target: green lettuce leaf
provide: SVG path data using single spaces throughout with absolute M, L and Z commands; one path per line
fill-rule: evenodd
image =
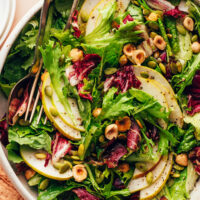
M 59 63 L 60 58 L 62 54 L 61 48 L 60 47 L 58 43 L 54 46 L 54 42 L 52 41 L 50 41 L 48 45 L 47 44 L 45 48 L 40 48 L 40 50 L 42 54 L 44 65 L 44 66 L 47 70 L 49 73 L 53 87 L 58 97 L 60 102 L 62 103 L 64 107 L 66 112 L 67 112 L 74 124 L 76 124 L 76 121 L 74 116 L 72 112 L 67 98 L 63 93 L 64 82 L 63 78 L 63 74 L 65 69 L 64 66 L 60 66 Z
M 188 152 L 194 148 L 194 147 L 198 145 L 198 143 L 196 139 L 194 134 L 195 130 L 195 128 L 191 125 L 189 125 L 189 126 L 185 132 L 184 136 L 183 137 L 180 141 L 181 141 L 179 145 L 178 146 L 177 151 L 178 155 L 179 153 Z
M 184 169 L 181 173 L 179 178 L 174 179 L 174 183 L 169 189 L 171 197 L 173 200 L 177 199 L 178 200 L 186 200 L 189 198 L 189 194 L 186 191 L 186 183 L 187 173 L 187 169 L 188 168 Z
M 73 1 L 74 0 L 55 0 L 55 7 L 57 11 L 61 14 L 64 19 L 67 19 L 69 16 Z
M 8 97 L 11 91 L 15 84 L 15 83 L 8 84 L 2 83 L 0 81 L 0 87 L 3 92 L 4 93 L 6 97 Z
M 128 5 L 128 10 L 127 10 L 130 15 L 136 20 L 139 20 L 137 21 L 143 23 L 144 21 L 144 17 L 142 12 L 142 8 L 137 6 L 133 4 L 132 3 L 129 7 Z
M 20 155 L 19 150 L 19 145 L 17 143 L 13 142 L 9 143 L 6 147 L 6 148 L 8 152 L 8 160 L 9 160 L 15 163 L 19 163 L 23 161 L 23 160 Z
M 193 59 L 187 63 L 187 65 L 182 73 L 177 75 L 173 76 L 172 81 L 172 83 L 177 92 L 178 96 L 181 97 L 186 87 L 187 86 L 192 84 L 192 82 L 193 78 L 196 73 L 197 70 L 200 69 L 200 53 L 195 56 L 193 56 Z
M 200 140 L 200 122 L 199 124 L 200 118 L 200 113 L 196 113 L 196 114 L 192 116 L 188 115 L 185 115 L 184 119 L 185 123 L 191 124 L 195 127 L 195 131 L 194 135 L 195 133 L 195 138 L 198 140 Z
M 133 97 L 126 95 L 129 93 L 120 94 L 115 97 L 114 96 L 118 89 L 116 88 L 111 88 L 108 92 L 104 97 L 103 100 L 102 111 L 98 118 L 98 119 L 102 120 L 107 119 L 112 119 L 119 116 L 123 116 L 127 114 L 127 113 L 130 114 L 130 111 L 134 109 L 132 102 Z
M 193 2 L 189 0 L 187 1 L 187 5 L 189 8 L 189 14 L 193 19 L 194 17 L 195 23 L 195 28 L 198 32 L 199 37 L 200 35 L 200 9 L 198 5 L 197 5 Z
M 48 152 L 50 153 L 51 151 L 51 138 L 48 134 L 48 133 L 43 130 L 40 131 L 40 133 L 37 133 L 32 129 L 28 127 L 16 126 L 9 128 L 8 133 L 9 142 L 12 143 L 16 143 L 20 145 L 27 145 L 35 149 L 44 149 Z
M 111 2 L 107 4 L 107 5 L 104 9 L 100 11 L 100 16 L 101 14 L 102 19 L 98 26 L 89 34 L 84 37 L 83 39 L 84 43 L 96 46 L 98 47 L 105 46 L 112 42 L 116 42 L 122 44 L 122 45 L 126 43 L 135 42 L 141 38 L 138 35 L 143 31 L 134 31 L 133 28 L 139 24 L 141 23 L 136 20 L 127 22 L 125 25 L 123 22 L 123 18 L 124 20 L 125 15 L 121 15 L 121 18 L 118 17 L 116 20 L 120 21 L 120 27 L 113 33 L 109 33 L 112 28 L 112 21 L 113 21 L 116 10 L 116 2 Z

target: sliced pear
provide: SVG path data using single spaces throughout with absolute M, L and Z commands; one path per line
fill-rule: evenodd
M 87 35 L 91 33 L 95 28 L 96 27 L 98 26 L 101 20 L 100 14 L 100 10 L 102 10 L 107 4 L 113 2 L 114 4 L 115 0 L 101 0 L 92 10 L 89 15 L 89 18 L 86 25 L 86 30 L 85 35 Z
M 167 80 L 166 80 L 164 76 L 155 70 L 144 66 L 138 66 L 134 65 L 133 67 L 134 71 L 134 74 L 137 76 L 141 76 L 141 72 L 144 72 L 148 74 L 149 75 L 149 79 L 152 79 L 157 81 L 163 85 L 174 95 L 175 95 L 173 90 L 171 86 Z
M 158 156 L 158 159 L 157 160 L 153 162 L 154 161 L 150 162 L 145 162 L 146 169 L 147 170 L 143 171 L 139 169 L 135 168 L 133 176 L 133 180 L 134 179 L 145 176 L 148 172 L 153 170 L 159 163 L 161 159 L 161 155 L 160 153 L 158 154 L 158 145 L 155 145 L 153 148 L 153 154 L 157 154 Z
M 129 189 L 131 193 L 133 193 L 148 187 L 150 185 L 147 182 L 146 178 L 146 174 L 145 176 L 135 179 L 133 179 L 129 182 L 128 186 L 128 190 Z M 167 164 L 168 156 L 163 156 L 158 165 L 151 171 L 153 175 L 153 183 L 161 176 Z
M 128 7 L 128 6 L 130 2 L 130 0 L 118 0 L 117 3 L 117 14 L 120 13 L 124 13 Z
M 45 93 L 45 87 L 50 85 L 51 84 L 50 80 L 49 75 L 50 74 L 46 73 L 44 79 L 42 87 L 42 102 L 44 109 L 45 113 L 50 121 L 51 121 L 57 130 L 66 137 L 73 140 L 80 140 L 81 138 L 81 136 L 80 131 L 73 128 L 67 124 L 61 119 L 60 115 L 56 116 L 53 116 L 50 111 L 50 110 L 53 106 L 50 96 L 49 98 Z
M 80 131 L 84 131 L 84 127 L 82 125 L 82 119 L 80 115 L 78 107 L 75 99 L 69 98 L 68 99 L 69 105 L 70 105 L 73 116 L 74 116 L 77 123 L 76 126 L 73 123 L 71 119 L 66 112 L 64 107 L 62 103 L 60 101 L 55 91 L 53 89 L 52 99 L 52 103 L 58 111 L 58 113 L 60 117 L 64 122 L 65 123 L 69 126 L 75 129 Z M 48 82 L 52 82 L 50 80 L 50 76 L 48 76 L 46 81 Z
M 181 110 L 174 95 L 164 86 L 160 83 L 155 80 L 151 80 L 158 87 L 163 91 L 163 95 L 164 94 L 167 101 L 168 107 L 169 105 L 169 110 L 171 111 L 170 114 L 169 118 L 171 122 L 175 123 L 176 124 L 180 127 L 184 126 L 183 125 L 183 115 Z
M 196 172 L 194 167 L 191 161 L 188 161 L 187 172 L 186 186 L 186 190 L 189 194 L 192 190 L 193 191 L 194 188 L 197 180 L 199 176 L 198 175 Z
M 150 95 L 154 97 L 162 106 L 166 108 L 166 111 L 170 110 L 168 108 L 168 106 L 167 101 L 164 94 L 163 93 L 160 89 L 160 88 L 155 85 L 150 79 L 146 79 L 139 76 L 137 76 L 137 77 L 141 83 L 140 89 Z M 166 129 L 167 128 L 167 124 L 163 119 L 159 119 L 158 121 L 160 125 L 163 129 Z
M 45 160 L 37 159 L 35 156 L 36 153 L 45 153 L 40 150 L 36 150 L 28 147 L 29 146 L 21 146 L 20 148 L 20 152 L 23 159 L 26 164 L 35 171 L 40 174 L 51 179 L 62 181 L 67 180 L 73 177 L 72 170 L 70 169 L 66 171 L 67 172 L 61 174 L 58 170 L 54 168 L 51 162 L 50 161 L 46 167 L 45 166 Z
M 140 191 L 140 200 L 150 200 L 158 194 L 162 189 L 166 183 L 167 179 L 168 180 L 172 167 L 173 161 L 172 157 L 173 158 L 172 154 L 170 154 L 165 168 L 162 174 L 157 181 L 152 184 L 148 187 Z
M 150 79 L 146 79 L 138 76 L 137 77 L 141 83 L 141 85 L 140 89 L 150 95 L 154 97 L 161 105 L 165 107 L 168 112 L 168 105 L 165 97 L 164 94 L 157 85 L 155 85 Z
M 92 10 L 89 15 L 89 18 L 86 25 L 86 29 L 85 34 L 87 35 L 91 33 L 95 28 L 96 27 L 98 26 L 101 21 L 100 11 L 109 3 L 113 3 L 116 1 L 114 0 L 101 0 L 101 1 L 96 4 L 96 5 Z M 130 0 L 119 0 L 117 1 L 117 5 L 116 16 L 119 13 L 124 13 L 128 6 L 130 2 Z M 94 4 L 98 1 L 96 0 L 94 1 L 96 2 L 92 4 Z M 90 6 L 89 9 L 91 8 Z
M 85 0 L 81 8 L 79 13 L 80 13 L 78 17 L 78 21 L 79 25 L 80 25 L 86 21 L 86 18 L 88 21 L 90 13 L 93 9 L 100 1 L 101 0 Z M 83 19 L 84 17 L 84 21 Z
M 178 104 L 173 90 L 171 86 L 165 78 L 164 76 L 163 76 L 158 72 L 150 68 L 142 66 L 133 66 L 135 75 L 137 76 L 141 76 L 141 73 L 147 73 L 149 76 L 148 80 L 149 79 L 153 80 L 158 82 L 157 86 L 159 85 L 165 95 L 169 107 L 172 111 L 170 115 L 170 121 L 174 122 L 175 123 L 180 127 L 184 126 L 183 125 L 183 114 Z

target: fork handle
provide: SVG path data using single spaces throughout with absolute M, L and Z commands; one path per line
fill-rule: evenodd
M 79 2 L 79 0 L 74 0 L 72 6 L 69 17 L 64 30 L 67 31 L 65 30 L 69 29 L 72 22 L 72 18 L 73 14 L 77 7 Z

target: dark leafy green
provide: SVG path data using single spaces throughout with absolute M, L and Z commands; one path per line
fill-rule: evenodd
M 178 178 L 174 179 L 174 183 L 169 189 L 171 196 L 172 200 L 173 199 L 187 200 L 189 198 L 189 194 L 186 191 L 186 183 L 187 173 L 187 169 L 185 169 L 181 172 L 181 176 Z
M 167 44 L 166 50 L 168 58 L 169 61 L 169 56 L 172 56 L 172 50 L 170 45 L 169 40 L 166 33 L 165 27 L 161 19 L 159 17 L 158 22 L 158 23 L 160 30 L 161 34 Z
M 198 32 L 199 37 L 200 35 L 200 9 L 198 5 L 197 5 L 193 2 L 189 0 L 187 2 L 187 4 L 189 8 L 189 15 L 193 18 L 195 19 L 195 28 Z
M 186 131 L 182 139 L 181 140 L 180 144 L 178 145 L 177 152 L 178 153 L 188 152 L 196 146 L 197 146 L 198 143 L 196 139 L 194 134 L 195 130 L 195 129 L 191 124 Z
M 172 83 L 177 92 L 178 96 L 180 97 L 184 91 L 186 87 L 187 86 L 192 84 L 192 82 L 193 78 L 196 73 L 196 72 L 200 67 L 200 52 L 198 55 L 194 56 L 193 55 L 193 59 L 187 63 L 187 65 L 182 73 L 177 75 L 173 76 L 172 81 Z
M 51 151 L 51 138 L 45 131 L 41 131 L 40 134 L 36 134 L 36 133 L 23 135 L 23 127 L 20 126 L 20 128 L 16 129 L 16 127 L 10 128 L 8 132 L 9 132 L 8 136 L 9 140 L 10 143 L 15 142 L 19 144 L 20 145 L 27 145 L 35 149 L 44 149 L 48 152 L 50 153 Z
M 109 33 L 112 28 L 112 23 L 116 9 L 116 2 L 112 3 L 109 3 L 104 9 L 100 11 L 102 18 L 102 19 L 99 25 L 90 33 L 83 38 L 84 43 L 92 45 L 99 47 L 103 46 L 107 46 L 109 43 L 116 42 L 123 44 L 133 42 L 135 42 L 141 38 L 137 35 L 141 33 L 141 31 L 134 31 L 133 29 L 136 25 L 141 24 L 136 20 L 130 21 L 125 24 L 123 22 L 125 15 L 122 15 L 115 20 L 119 22 L 120 26 L 114 33 Z
M 20 155 L 19 150 L 19 144 L 15 143 L 16 142 L 12 142 L 8 144 L 6 148 L 8 151 L 8 159 L 13 162 L 15 163 L 19 163 L 24 161 L 23 160 Z
M 177 40 L 179 40 L 177 31 L 176 26 L 176 19 L 175 19 L 172 17 L 165 17 L 165 19 L 166 29 L 167 27 L 169 31 L 172 36 L 171 40 L 170 41 L 170 45 L 171 43 L 172 50 L 174 53 L 178 52 L 180 48 L 179 45 L 179 41 Z

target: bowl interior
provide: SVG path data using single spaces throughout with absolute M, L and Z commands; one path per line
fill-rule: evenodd
M 0 162 L 5 171 L 14 185 L 15 187 L 22 196 L 27 200 L 36 200 L 37 198 L 37 193 L 34 189 L 29 187 L 25 178 L 21 175 L 17 175 L 15 172 L 15 168 L 13 164 L 9 162 L 7 158 L 7 154 L 6 150 L 0 142 Z M 0 72 L 1 72 L 7 56 L 12 45 L 21 31 L 22 29 L 29 20 L 40 10 L 42 6 L 43 0 L 40 0 L 23 18 L 17 25 L 8 38 L 0 52 Z M 7 100 L 0 91 L 0 117 L 1 119 L 7 110 Z M 197 185 L 192 193 L 191 200 L 199 200 L 200 190 L 200 181 L 198 181 Z

